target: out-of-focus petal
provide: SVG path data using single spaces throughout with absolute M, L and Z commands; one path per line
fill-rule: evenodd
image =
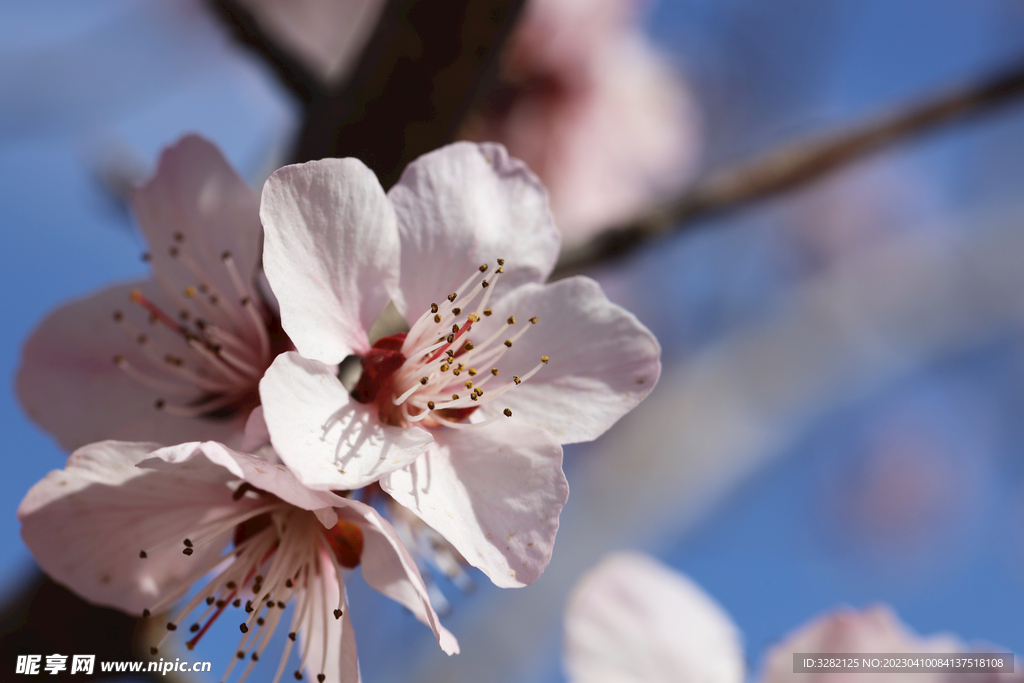
M 561 510 L 568 498 L 568 485 L 561 468 L 563 451 L 557 441 L 545 431 L 527 426 L 497 423 L 486 427 L 464 430 L 440 430 L 435 433 L 435 445 L 409 468 L 392 473 L 380 481 L 380 486 L 401 504 L 411 510 L 442 535 L 474 566 L 478 567 L 499 587 L 518 587 L 532 583 L 540 576 L 550 560 Z
M 571 683 L 677 683 L 684 681 L 707 683 L 741 683 L 744 679 L 743 654 L 739 634 L 727 614 L 693 582 L 645 555 L 624 552 L 611 555 L 582 578 L 572 593 L 566 609 L 564 659 L 567 674 Z
M 260 501 L 250 499 L 234 500 L 225 482 L 230 476 L 224 469 L 208 470 L 209 477 L 198 477 L 193 473 L 158 472 L 137 468 L 136 464 L 149 457 L 156 445 L 107 441 L 83 447 L 70 456 L 64 470 L 52 471 L 29 491 L 18 509 L 23 538 L 44 571 L 59 582 L 94 603 L 118 608 L 137 615 L 164 597 L 182 595 L 196 578 L 196 567 L 206 567 L 231 538 L 231 531 L 197 549 L 192 557 L 183 556 L 180 545 L 168 544 L 153 549 L 154 544 L 200 526 L 204 522 L 259 506 Z M 139 557 L 142 549 L 149 549 L 146 559 Z
M 427 431 L 416 427 L 402 428 L 385 425 L 379 421 L 376 405 L 356 403 L 342 385 L 333 368 L 290 352 L 279 356 L 270 367 L 260 384 L 264 413 L 275 450 L 304 485 L 321 490 L 355 489 L 369 484 L 392 471 L 405 467 L 426 450 L 433 439 Z
M 198 136 L 189 134 L 162 152 L 155 175 L 132 195 L 132 207 L 149 246 L 154 276 L 170 295 L 179 296 L 185 287 L 205 285 L 219 296 L 237 300 L 251 293 L 260 259 L 262 245 L 258 195 L 232 168 L 213 144 Z M 225 252 L 230 255 L 249 292 L 239 292 L 223 259 Z
M 401 257 L 401 299 L 396 301 L 397 309 L 411 322 L 428 309 L 430 305 L 451 293 L 483 263 L 496 269 L 496 259 L 505 259 L 504 272 L 496 286 L 494 297 L 518 284 L 544 281 L 553 268 L 559 252 L 560 239 L 551 215 L 546 192 L 539 180 L 523 163 L 510 157 L 503 146 L 495 144 L 456 143 L 426 154 L 408 165 L 399 181 L 388 193 L 397 213 L 402 246 Z
M 652 334 L 629 312 L 608 300 L 596 282 L 586 277 L 573 277 L 548 285 L 527 285 L 517 289 L 494 305 L 496 315 L 481 320 L 473 329 L 474 339 L 488 337 L 493 329 L 507 324 L 506 315 L 513 314 L 517 322 L 508 328 L 510 337 L 522 326 L 531 326 L 497 364 L 504 378 L 507 374 L 524 374 L 541 362 L 542 355 L 551 358 L 535 375 L 488 404 L 485 412 L 511 407 L 515 419 L 545 429 L 563 443 L 591 440 L 600 435 L 648 395 L 660 376 L 660 346 Z M 531 315 L 538 318 L 536 325 L 529 322 Z
M 350 354 L 363 354 L 371 347 L 366 333 L 392 297 L 398 282 L 399 248 L 395 214 L 374 173 L 356 159 L 327 159 L 284 167 L 275 172 L 264 185 L 260 214 L 266 230 L 264 269 L 280 305 L 283 327 L 302 356 L 330 364 L 338 363 Z
M 448 655 L 459 653 L 458 643 L 453 635 L 442 626 L 430 602 L 427 590 L 414 560 L 392 526 L 371 507 L 354 500 L 344 500 L 344 506 L 337 508 L 339 518 L 356 524 L 362 529 L 364 541 L 361 563 L 363 577 L 370 586 L 408 608 L 418 620 L 432 628 L 440 646 Z
M 136 288 L 156 302 L 164 301 L 164 295 L 154 282 L 143 281 L 110 287 L 85 298 L 73 301 L 52 312 L 36 329 L 25 343 L 22 362 L 16 378 L 16 390 L 23 407 L 33 421 L 55 436 L 63 448 L 72 449 L 108 438 L 133 439 L 178 441 L 172 436 L 185 428 L 189 437 L 221 440 L 230 443 L 242 427 L 239 419 L 210 420 L 181 418 L 155 409 L 155 402 L 163 397 L 185 405 L 202 396 L 197 386 L 177 379 L 161 365 L 162 360 L 149 357 L 136 338 L 114 320 L 114 312 L 121 311 L 124 318 L 166 349 L 178 352 L 184 342 L 159 327 L 148 324 L 145 313 L 130 301 L 129 293 Z M 148 386 L 130 376 L 114 363 L 115 356 L 121 356 L 134 368 L 169 385 L 180 387 L 180 393 Z

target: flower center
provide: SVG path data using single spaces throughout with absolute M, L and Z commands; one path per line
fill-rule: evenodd
M 471 331 L 481 320 L 481 314 L 470 310 L 471 306 L 487 318 L 495 314 L 488 305 L 494 284 L 503 272 L 504 259 L 498 259 L 494 277 L 488 277 L 489 267 L 485 264 L 439 304 L 434 303 L 412 326 L 409 332 L 380 339 L 363 358 L 363 373 L 352 394 L 356 401 L 377 404 L 381 422 L 398 427 L 421 421 L 425 427 L 469 428 L 488 424 L 500 418 L 500 414 L 511 417 L 512 411 L 506 407 L 500 413 L 475 423 L 466 422 L 472 413 L 530 378 L 550 361 L 548 356 L 541 356 L 539 363 L 520 376 L 514 374 L 508 382 L 499 381 L 499 361 L 538 320 L 535 316 L 528 319 L 529 325 L 518 324 L 514 314 L 508 316 L 505 323 L 483 340 L 474 341 Z
M 190 651 L 218 618 L 229 608 L 244 609 L 244 617 L 239 626 L 242 636 L 235 654 L 221 680 L 226 681 L 239 661 L 250 660 L 237 682 L 244 681 L 262 655 L 278 625 L 285 616 L 285 608 L 294 600 L 288 635 L 274 681 L 280 679 L 300 630 L 310 633 L 316 621 L 326 621 L 328 609 L 333 609 L 334 619 L 340 619 L 344 613 L 344 591 L 341 569 L 358 567 L 363 549 L 363 532 L 357 525 L 340 519 L 332 529 L 325 529 L 313 513 L 295 508 L 243 483 L 236 490 L 237 500 L 246 496 L 267 500 L 268 504 L 206 522 L 183 539 L 171 538 L 139 553 L 144 560 L 154 549 L 167 543 L 182 542 L 184 554 L 190 556 L 199 548 L 233 529 L 233 547 L 228 553 L 215 555 L 195 570 L 197 577 L 223 567 L 167 625 L 168 634 L 150 652 L 155 656 L 164 639 L 199 608 L 204 607 L 189 629 L 193 636 L 185 643 Z M 316 587 L 315 583 L 328 581 L 327 564 L 332 568 L 340 596 L 337 606 L 316 603 L 316 596 L 326 595 L 325 587 Z M 310 665 L 324 670 L 326 662 L 308 662 L 310 640 L 306 637 L 299 668 L 294 674 L 296 679 L 302 679 L 302 669 Z M 152 607 L 152 612 L 163 611 L 174 599 L 161 601 Z M 151 610 L 144 610 L 143 617 L 150 616 Z M 324 681 L 322 672 L 317 680 Z
M 156 409 L 183 417 L 229 417 L 259 405 L 258 383 L 274 356 L 287 345 L 279 323 L 263 304 L 256 287 L 241 276 L 230 252 L 223 252 L 220 261 L 235 291 L 226 293 L 219 290 L 191 252 L 183 234 L 176 233 L 168 254 L 193 277 L 196 284 L 185 286 L 181 292 L 168 292 L 179 312 L 175 316 L 137 290 L 132 291 L 130 298 L 135 308 L 114 311 L 113 319 L 142 352 L 144 359 L 141 364 L 134 363 L 123 354 L 114 355 L 113 361 L 125 374 L 163 395 L 155 401 Z

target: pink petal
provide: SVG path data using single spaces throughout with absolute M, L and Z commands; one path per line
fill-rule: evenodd
M 315 510 L 331 509 L 343 499 L 328 491 L 316 491 L 303 486 L 285 466 L 262 459 L 252 455 L 235 451 L 215 442 L 187 443 L 154 451 L 150 458 L 140 463 L 140 467 L 171 472 L 180 471 L 183 465 L 190 462 L 204 471 L 208 469 L 202 466 L 203 459 L 193 457 L 201 453 L 216 468 L 222 468 L 235 477 L 244 481 L 256 488 L 276 496 L 284 501 L 302 509 Z M 332 512 L 320 520 L 328 527 L 333 527 L 337 520 Z
M 459 430 L 440 429 L 435 431 L 435 443 L 428 453 L 409 467 L 381 479 L 380 486 L 398 502 L 411 510 L 442 535 L 474 566 L 478 567 L 499 587 L 518 587 L 532 583 L 540 576 L 550 560 L 560 512 L 568 497 L 568 485 L 562 471 L 562 448 L 550 435 L 542 430 L 523 425 L 498 423 L 477 429 Z
M 726 613 L 693 582 L 651 558 L 640 554 L 623 552 L 609 556 L 580 580 L 573 592 L 566 607 L 564 661 L 569 680 L 574 683 L 677 683 L 681 681 L 699 681 L 707 683 L 741 683 L 744 679 L 743 653 L 738 632 Z
M 477 144 L 463 142 L 450 145 L 420 157 L 406 168 L 400 180 L 388 193 L 397 213 L 402 243 L 401 260 L 401 300 L 395 299 L 398 310 L 411 322 L 436 302 L 451 293 L 482 264 L 487 263 L 493 272 L 498 258 L 506 259 L 505 271 L 496 287 L 496 296 L 516 284 L 544 281 L 554 267 L 559 251 L 560 239 L 551 215 L 545 190 L 534 174 L 520 161 L 509 157 L 503 146 L 491 143 Z
M 266 231 L 264 266 L 268 279 L 280 303 L 283 327 L 302 355 L 331 365 L 354 353 L 361 354 L 370 348 L 367 331 L 389 301 L 398 283 L 399 247 L 394 212 L 373 172 L 356 159 L 328 159 L 284 167 L 274 173 L 264 186 L 260 212 Z
M 360 488 L 393 471 L 405 467 L 426 450 L 433 439 L 427 431 L 416 427 L 402 428 L 383 425 L 378 418 L 376 406 L 357 403 L 349 395 L 337 377 L 333 368 L 290 352 L 277 357 L 260 382 L 260 392 L 266 420 L 275 450 L 303 484 L 315 489 L 332 490 Z
M 336 619 L 333 612 L 339 604 L 341 587 L 338 576 L 329 557 L 321 552 L 319 568 L 320 575 L 311 578 L 309 591 L 305 599 L 309 601 L 309 613 L 300 625 L 300 644 L 302 648 L 309 647 L 305 669 L 309 680 L 316 680 L 317 674 L 324 673 L 326 683 L 360 683 L 360 678 L 354 632 L 346 599 L 341 608 L 344 613 L 342 619 Z
M 337 508 L 339 518 L 357 524 L 363 532 L 364 546 L 360 564 L 364 580 L 373 588 L 398 602 L 410 610 L 417 619 L 432 629 L 441 648 L 449 655 L 459 653 L 459 648 L 455 637 L 442 626 L 431 604 L 425 585 L 414 560 L 391 524 L 371 507 L 357 501 L 345 499 L 344 506 Z
M 154 275 L 168 293 L 176 296 L 187 286 L 207 285 L 227 297 L 241 299 L 222 258 L 225 251 L 230 254 L 240 275 L 251 288 L 258 268 L 262 247 L 262 231 L 259 215 L 259 196 L 232 168 L 213 144 L 195 135 L 188 135 L 163 151 L 155 175 L 132 195 L 132 206 L 150 249 Z M 189 257 L 195 264 L 191 269 L 183 257 L 174 258 L 169 254 L 175 248 Z
M 137 463 L 148 458 L 155 445 L 107 441 L 83 447 L 70 456 L 64 470 L 52 471 L 29 491 L 18 509 L 23 538 L 42 569 L 54 579 L 91 602 L 138 614 L 165 596 L 181 596 L 195 579 L 196 567 L 207 567 L 231 538 L 231 531 L 196 549 L 191 557 L 183 556 L 181 544 L 169 543 L 154 549 L 159 541 L 185 535 L 205 521 L 263 504 L 259 501 L 245 499 L 235 502 L 225 482 L 229 475 L 224 469 L 208 470 L 205 478 L 194 473 L 156 472 L 135 467 Z M 149 548 L 147 559 L 139 558 L 140 550 Z
M 185 405 L 201 397 L 202 392 L 195 386 L 179 379 L 144 354 L 135 337 L 114 321 L 114 311 L 121 311 L 124 318 L 162 347 L 180 355 L 186 353 L 183 341 L 162 327 L 148 323 L 148 314 L 129 299 L 130 291 L 138 289 L 154 302 L 163 303 L 168 299 L 153 282 L 136 282 L 110 287 L 85 298 L 70 302 L 50 314 L 32 334 L 24 346 L 22 363 L 16 379 L 16 389 L 22 405 L 33 421 L 55 436 L 63 447 L 70 449 L 108 438 L 177 442 L 183 439 L 211 439 L 234 443 L 241 435 L 242 419 L 210 420 L 178 417 L 155 409 L 157 399 L 162 398 Z M 116 355 L 121 355 L 133 366 L 149 375 L 184 387 L 184 393 L 169 394 L 165 391 L 151 388 L 130 377 L 112 362 Z
M 648 395 L 660 376 L 660 347 L 654 336 L 629 312 L 608 300 L 597 283 L 586 277 L 572 277 L 547 285 L 525 285 L 493 305 L 494 315 L 482 319 L 473 330 L 473 340 L 485 339 L 495 327 L 509 326 L 509 337 L 525 325 L 531 327 L 496 364 L 505 380 L 525 373 L 538 364 L 543 355 L 551 359 L 537 374 L 489 404 L 487 410 L 494 412 L 510 406 L 515 420 L 546 429 L 563 444 L 595 439 Z M 513 314 L 517 322 L 510 327 L 506 321 Z M 539 321 L 533 326 L 528 319 L 536 315 Z
M 948 634 L 921 638 L 905 627 L 891 609 L 883 605 L 877 605 L 863 610 L 841 609 L 821 617 L 802 627 L 768 653 L 762 678 L 767 683 L 789 681 L 808 674 L 793 674 L 793 653 L 914 653 L 967 652 L 967 646 L 956 637 Z M 861 680 L 864 674 L 823 672 L 815 674 L 815 680 L 824 683 Z M 913 681 L 923 683 L 958 680 L 956 675 L 933 673 L 913 674 Z M 896 673 L 870 674 L 871 679 L 880 683 L 896 683 L 907 679 L 907 675 Z M 964 675 L 962 680 L 975 680 L 972 675 Z

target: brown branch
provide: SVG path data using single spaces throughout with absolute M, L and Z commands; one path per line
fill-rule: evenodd
M 686 231 L 698 220 L 800 187 L 888 145 L 904 142 L 948 124 L 985 114 L 1024 95 L 1024 63 L 999 75 L 974 85 L 958 89 L 891 115 L 884 116 L 825 138 L 798 142 L 766 154 L 746 164 L 716 173 L 681 193 L 676 199 L 643 214 L 626 224 L 609 229 L 579 247 L 564 252 L 557 268 L 557 275 L 564 276 L 624 256 L 656 238 Z
M 356 156 L 374 170 L 386 188 L 395 182 L 407 163 L 420 155 L 452 141 L 461 122 L 490 80 L 494 79 L 501 51 L 525 0 L 390 0 L 349 82 L 340 91 L 313 96 L 293 160 L 297 162 L 326 157 Z
M 293 59 L 287 51 L 281 49 L 274 40 L 267 35 L 250 12 L 243 7 L 235 0 L 210 0 L 211 9 L 230 30 L 238 43 L 258 54 L 286 88 L 302 103 L 308 105 L 314 95 L 323 85 L 310 71 Z

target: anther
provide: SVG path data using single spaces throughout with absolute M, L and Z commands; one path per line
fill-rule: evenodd
M 254 611 L 251 600 L 247 600 L 246 603 L 245 608 L 246 613 L 250 613 Z
M 222 608 L 226 606 L 227 602 L 228 601 L 221 599 L 223 600 L 219 600 L 215 603 L 218 608 Z
M 465 345 L 465 349 L 468 351 L 473 349 L 474 348 L 475 348 L 474 344 L 471 342 L 467 342 Z
M 449 368 L 449 365 L 447 364 L 443 364 L 440 369 L 441 369 L 442 372 L 446 372 Z
M 434 402 L 432 401 L 428 401 L 427 406 L 429 410 L 434 410 L 435 406 Z
M 547 364 L 549 361 L 549 357 L 547 356 L 542 356 L 541 358 L 541 362 L 545 364 Z
M 294 585 L 293 581 L 290 578 L 286 580 L 285 585 L 288 588 L 292 588 Z
M 194 552 L 193 548 L 187 547 L 182 550 L 183 554 L 187 556 L 191 556 Z
M 177 232 L 173 233 L 173 238 L 176 242 L 180 243 L 184 242 L 185 238 L 185 236 L 179 231 L 175 231 Z
M 248 633 L 249 629 L 247 625 L 244 622 L 240 624 L 240 631 L 243 633 Z
M 245 658 L 245 652 L 241 650 L 239 650 L 236 654 L 237 659 L 241 659 L 240 660 Z
M 257 620 L 257 624 L 262 627 L 265 623 L 265 619 L 263 617 L 259 617 Z
M 254 651 L 251 656 L 252 661 L 258 661 L 259 657 L 258 652 Z
M 512 417 L 512 411 L 508 408 L 503 409 L 503 414 L 507 417 Z
M 529 320 L 532 324 L 536 324 L 538 320 L 538 316 L 534 316 L 529 319 Z
M 157 410 L 161 410 L 165 407 L 166 403 L 164 399 L 157 399 L 154 404 Z
M 484 308 L 483 314 L 486 316 L 488 316 L 492 315 L 492 311 L 490 308 L 486 308 L 485 310 Z
M 447 298 L 449 302 L 453 302 L 456 298 L 457 297 L 457 293 L 453 293 L 447 296 Z
M 499 369 L 495 367 L 492 367 L 491 369 L 491 373 L 492 375 L 497 376 L 499 373 Z
M 442 317 L 438 314 L 434 316 L 434 321 L 435 323 L 439 323 L 441 321 Z
M 505 260 L 500 258 L 496 260 L 499 266 L 503 266 L 505 264 Z
M 190 548 L 194 546 L 193 545 L 190 539 L 186 538 L 183 542 L 185 546 Z
M 319 683 L 324 683 L 325 679 L 326 678 L 324 673 L 320 673 L 317 675 L 317 679 Z
M 148 557 L 146 552 L 144 550 L 140 550 L 139 555 L 140 558 L 144 559 Z
M 476 376 L 477 372 L 478 371 L 474 368 L 469 368 L 468 371 L 469 375 L 472 376 Z
M 474 389 L 474 393 L 478 396 L 483 396 L 484 392 L 481 388 L 477 387 Z
M 180 252 L 179 251 L 177 247 L 172 246 L 168 251 L 169 255 L 173 258 L 177 258 Z
M 452 326 L 452 333 L 458 333 L 459 329 L 459 326 L 456 324 Z
M 289 632 L 288 636 L 290 640 L 295 641 L 297 636 L 296 632 Z
M 206 599 L 206 604 L 208 605 L 212 605 L 215 601 L 216 600 L 214 596 L 208 596 Z
M 454 340 L 454 334 L 449 334 L 446 338 L 447 343 L 452 343 Z
M 454 351 L 453 351 L 450 349 L 449 349 L 445 351 L 446 354 L 449 358 L 450 360 L 454 355 Z
M 420 380 L 420 384 L 422 385 L 426 385 L 428 382 L 428 378 L 426 377 L 422 377 Z
M 190 628 L 190 632 L 194 633 L 194 632 L 198 631 L 200 627 L 200 623 L 194 623 Z
M 151 614 L 150 610 L 146 609 L 145 608 L 142 612 L 143 619 L 144 618 L 148 618 Z
M 300 671 L 297 669 L 294 673 L 294 677 L 298 680 L 302 680 L 302 675 Z
M 452 396 L 452 400 L 457 400 L 459 399 L 459 395 L 457 393 L 453 393 Z
M 123 313 L 119 310 L 115 310 L 113 313 L 113 320 L 116 322 L 121 322 L 123 319 Z
M 515 324 L 516 321 L 514 316 L 510 316 L 507 320 L 507 325 L 511 325 Z
M 150 652 L 152 656 L 156 656 L 157 655 L 159 651 L 157 647 L 150 647 Z
M 136 340 L 139 345 L 145 345 L 148 341 L 148 336 L 145 334 L 139 334 Z
M 435 303 L 430 304 L 431 313 L 437 313 L 439 309 L 438 305 Z
M 283 601 L 277 601 L 277 607 L 281 609 L 284 609 L 286 605 Z
M 487 288 L 489 286 L 489 282 L 487 280 L 483 280 L 481 283 L 481 285 L 483 288 Z
M 513 376 L 513 380 L 516 385 L 518 385 L 521 383 L 521 379 L 517 376 Z
M 456 368 L 452 370 L 453 375 L 457 376 L 460 374 L 461 370 L 457 368 Z
M 168 622 L 166 626 L 167 630 L 169 631 L 173 631 L 177 629 L 177 625 L 172 622 Z
M 482 272 L 486 272 L 487 268 L 488 270 L 488 265 L 486 264 L 484 264 L 479 267 L 479 271 Z
M 513 342 L 510 340 L 505 340 L 504 344 L 505 346 L 510 348 L 513 346 Z
M 471 389 L 473 386 L 473 382 L 471 381 L 467 381 L 465 384 L 466 389 Z
M 461 314 L 461 308 L 455 307 L 457 308 L 453 308 L 453 314 L 457 316 Z
M 197 293 L 197 289 L 193 286 L 188 286 L 184 288 L 183 293 L 187 298 L 193 298 Z
M 340 609 L 335 609 L 333 613 L 336 619 L 340 619 L 343 615 L 343 611 Z

